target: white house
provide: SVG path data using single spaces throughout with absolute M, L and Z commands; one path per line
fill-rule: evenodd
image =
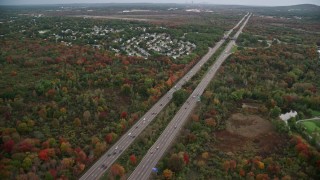
M 298 114 L 296 113 L 298 112 L 294 111 L 291 110 L 290 112 L 283 114 L 282 114 L 279 116 L 281 120 L 283 120 L 287 125 L 287 121 L 291 118 L 296 116 Z

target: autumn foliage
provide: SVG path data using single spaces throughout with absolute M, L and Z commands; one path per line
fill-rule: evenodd
M 236 161 L 235 160 L 231 160 L 229 161 L 230 167 L 231 170 L 235 170 L 237 165 Z
M 111 166 L 110 171 L 112 176 L 115 177 L 117 176 L 122 177 L 124 175 L 125 171 L 124 167 L 119 164 L 115 164 Z
M 48 153 L 48 149 L 43 149 L 45 150 L 42 150 L 39 152 L 38 157 L 42 160 L 47 161 L 49 158 Z
M 15 144 L 13 140 L 10 140 L 6 141 L 3 145 L 4 151 L 8 153 L 12 153 L 10 152 L 12 151 Z
M 170 169 L 165 169 L 163 172 L 163 177 L 168 180 L 172 179 L 173 173 Z
M 123 111 L 120 116 L 121 118 L 126 119 L 128 115 L 128 113 L 124 111 Z
M 129 159 L 130 159 L 130 163 L 133 165 L 135 165 L 137 163 L 137 159 L 135 155 L 133 154 L 132 154 Z
M 209 118 L 205 120 L 205 122 L 208 126 L 215 127 L 216 126 L 216 122 L 213 118 Z
M 105 137 L 105 141 L 108 143 L 111 143 L 113 139 L 113 137 L 112 133 L 108 133 Z
M 188 153 L 184 152 L 183 157 L 185 164 L 188 165 L 190 160 L 189 161 L 189 157 Z
M 193 121 L 198 122 L 199 120 L 199 115 L 195 114 L 192 114 L 191 117 Z
M 223 169 L 226 171 L 224 172 L 228 172 L 230 168 L 230 162 L 229 161 L 225 161 L 223 164 Z

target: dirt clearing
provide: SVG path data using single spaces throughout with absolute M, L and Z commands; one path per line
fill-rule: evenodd
M 235 113 L 227 120 L 226 129 L 222 131 L 216 132 L 214 134 L 217 140 L 215 146 L 218 150 L 226 152 L 231 152 L 235 154 L 246 152 L 250 152 L 262 156 L 266 156 L 273 153 L 278 153 L 282 146 L 286 144 L 287 138 L 283 137 L 274 130 L 272 125 L 270 121 L 264 119 L 257 115 L 247 115 L 240 113 Z
M 231 133 L 239 135 L 250 138 L 272 131 L 272 124 L 268 121 L 256 115 L 246 115 L 239 113 L 238 113 L 231 115 L 231 116 L 227 121 L 227 123 L 226 130 L 230 132 Z

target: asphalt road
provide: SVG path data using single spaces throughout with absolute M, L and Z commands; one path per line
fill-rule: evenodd
M 236 40 L 242 31 L 251 16 L 251 13 L 241 27 L 234 36 L 232 41 L 230 41 L 225 49 L 208 71 L 207 73 L 196 88 L 183 105 L 154 144 L 148 151 L 144 157 L 128 179 L 131 180 L 147 180 L 152 172 L 152 168 L 154 168 L 167 149 L 168 149 L 184 124 L 187 120 L 194 107 L 195 107 L 205 89 L 213 78 L 217 72 L 221 65 L 227 58 L 231 53 L 230 52 Z
M 146 127 L 157 115 L 167 104 L 171 101 L 173 93 L 178 90 L 196 74 L 200 70 L 202 65 L 206 63 L 210 58 L 225 41 L 225 40 L 232 32 L 236 28 L 241 24 L 248 15 L 243 17 L 235 27 L 225 33 L 225 35 L 213 48 L 209 48 L 208 53 L 204 56 L 202 58 L 186 75 L 177 82 L 175 86 L 168 91 L 148 112 L 137 121 L 135 125 L 128 130 L 126 134 L 125 134 L 104 154 L 80 177 L 80 180 L 86 180 L 99 179 L 107 170 L 117 159 L 134 141 L 137 137 Z M 180 124 L 173 120 L 168 127 L 173 127 Z M 188 105 L 184 104 L 182 108 L 191 108 L 196 103 Z M 194 102 L 195 99 L 191 99 L 187 99 L 191 102 Z M 200 94 L 203 92 L 198 90 L 196 94 Z M 186 118 L 185 116 L 182 117 Z

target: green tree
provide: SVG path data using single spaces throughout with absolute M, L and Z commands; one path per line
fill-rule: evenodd
M 182 89 L 181 89 L 177 91 L 173 94 L 173 102 L 178 106 L 185 102 L 188 97 L 188 94 L 186 90 Z
M 45 175 L 45 178 L 43 179 L 48 180 L 54 180 L 54 178 L 48 171 Z
M 121 92 L 123 95 L 130 96 L 132 91 L 130 85 L 128 84 L 124 84 L 123 86 L 122 84 L 121 91 Z
M 179 172 L 183 169 L 185 164 L 183 158 L 179 157 L 179 155 L 177 154 L 172 154 L 168 162 L 168 165 L 169 169 L 173 170 L 175 172 Z
M 272 110 L 271 108 L 270 115 L 272 118 L 280 117 L 279 116 L 281 112 L 281 109 L 277 106 L 275 106 Z
M 22 167 L 26 170 L 27 170 L 31 167 L 32 163 L 32 160 L 28 157 L 27 157 L 23 160 L 22 165 Z
M 28 131 L 28 127 L 26 123 L 23 122 L 19 124 L 17 128 L 20 133 L 24 133 Z

